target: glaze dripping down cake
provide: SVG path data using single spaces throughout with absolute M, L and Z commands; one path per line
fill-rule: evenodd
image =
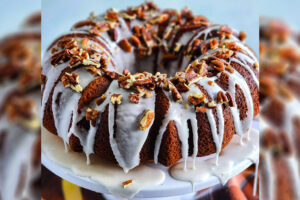
M 42 70 L 42 124 L 48 131 L 62 138 L 67 148 L 77 152 L 86 152 L 88 163 L 90 154 L 95 154 L 101 158 L 115 162 L 127 171 L 147 161 L 152 161 L 168 166 L 172 165 L 182 158 L 186 160 L 189 155 L 194 158 L 220 152 L 230 141 L 234 134 L 242 136 L 249 131 L 253 118 L 259 111 L 258 88 L 258 62 L 253 52 L 244 42 L 247 34 L 238 32 L 225 25 L 211 24 L 204 16 L 196 16 L 188 9 L 178 11 L 169 9 L 161 11 L 154 3 L 150 2 L 121 11 L 110 9 L 103 15 L 97 16 L 92 14 L 88 19 L 75 24 L 69 33 L 61 36 L 52 43 L 45 54 Z

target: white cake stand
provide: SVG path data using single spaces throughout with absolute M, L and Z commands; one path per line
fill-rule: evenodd
M 164 198 L 181 199 L 191 199 L 192 195 L 197 191 L 208 188 L 215 185 L 220 184 L 219 178 L 213 176 L 209 178 L 203 182 L 195 183 L 194 188 L 194 192 L 191 183 L 182 181 L 178 181 L 171 177 L 168 171 L 168 168 L 163 166 L 149 163 L 149 166 L 158 168 L 164 171 L 166 176 L 164 183 L 160 185 L 151 188 L 145 189 L 141 191 L 135 195 L 135 199 L 144 198 L 154 198 L 160 199 Z M 110 195 L 109 191 L 102 185 L 94 181 L 89 178 L 77 176 L 71 170 L 61 166 L 49 159 L 42 153 L 42 164 L 51 171 L 58 176 L 74 184 L 86 189 L 100 193 L 104 194 L 108 199 L 117 199 Z M 234 177 L 249 167 L 253 162 L 247 159 L 235 164 L 230 178 Z M 253 128 L 258 129 L 258 122 L 254 122 Z M 197 158 L 200 159 L 207 159 L 212 157 L 216 155 L 211 155 L 204 158 Z

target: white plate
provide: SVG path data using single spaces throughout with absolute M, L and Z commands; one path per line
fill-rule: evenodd
M 166 176 L 164 183 L 160 185 L 151 188 L 145 189 L 136 194 L 135 197 L 140 198 L 154 198 L 165 197 L 186 195 L 194 192 L 193 191 L 191 183 L 182 181 L 177 181 L 171 177 L 168 171 L 169 168 L 159 165 L 149 163 L 147 165 L 161 169 L 165 172 Z M 108 190 L 102 185 L 94 181 L 89 178 L 77 176 L 71 170 L 61 166 L 49 159 L 42 153 L 42 164 L 51 171 L 58 176 L 70 182 L 86 189 L 105 194 L 109 194 Z M 194 191 L 198 191 L 221 183 L 218 178 L 213 176 L 203 182 L 195 183 Z M 233 177 L 240 173 L 249 167 L 252 163 L 250 160 L 246 159 L 234 165 L 233 170 L 231 177 Z M 258 129 L 258 122 L 254 122 L 253 128 Z M 197 158 L 200 160 L 206 159 L 214 156 L 213 154 L 208 157 L 202 158 Z

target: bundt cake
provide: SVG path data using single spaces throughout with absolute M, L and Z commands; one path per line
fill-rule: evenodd
M 95 154 L 104 159 L 114 161 L 127 171 L 146 161 L 153 161 L 169 167 L 183 157 L 185 161 L 189 155 L 194 158 L 220 152 L 230 141 L 235 132 L 241 136 L 249 131 L 254 116 L 259 112 L 258 87 L 258 63 L 253 51 L 244 42 L 247 35 L 243 32 L 238 32 L 224 25 L 211 24 L 204 16 L 195 16 L 189 9 L 184 9 L 180 12 L 172 9 L 160 10 L 152 1 L 139 6 L 120 11 L 111 8 L 103 15 L 97 16 L 93 14 L 86 20 L 76 23 L 70 32 L 56 39 L 47 49 L 42 66 L 42 124 L 48 131 L 61 137 L 68 149 L 86 152 L 88 163 L 90 154 Z
M 40 122 L 39 118 L 40 114 L 40 84 L 41 62 L 40 49 L 41 45 L 40 22 L 40 12 L 28 18 L 22 28 L 17 32 L 0 39 L 0 135 L 0 199 L 4 200 L 9 199 L 21 200 L 28 199 L 35 200 L 40 199 L 40 175 L 41 171 L 40 162 L 41 145 L 40 130 Z
M 288 200 L 295 199 L 300 199 L 300 178 L 299 174 L 300 166 L 300 102 L 300 46 L 296 39 L 294 31 L 286 24 L 279 20 L 262 18 L 260 28 L 260 67 L 261 65 L 260 77 L 261 126 L 260 167 L 261 188 L 260 189 L 261 199 L 283 199 Z

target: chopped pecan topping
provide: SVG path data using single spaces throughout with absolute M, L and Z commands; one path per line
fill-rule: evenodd
M 139 94 L 133 93 L 132 92 L 129 96 L 129 100 L 133 103 L 138 104 L 140 99 L 140 98 Z
M 170 86 L 168 86 L 171 91 L 172 96 L 174 101 L 178 103 L 181 103 L 183 100 L 182 96 L 175 86 L 169 81 L 168 80 L 168 85 Z
M 220 31 L 227 33 L 233 34 L 231 33 L 233 33 L 232 28 L 231 30 L 228 26 L 224 26 L 224 25 L 220 27 Z
M 89 33 L 90 33 L 94 35 L 99 36 L 101 35 L 101 32 L 96 28 L 98 27 L 93 26 L 95 27 L 91 27 L 89 31 Z
M 129 40 L 132 45 L 136 47 L 140 47 L 141 43 L 137 36 L 134 35 L 133 34 Z
M 128 69 L 124 68 L 123 70 L 123 74 L 126 76 L 130 75 L 130 71 L 129 73 Z
M 139 26 L 134 26 L 133 29 L 133 33 L 134 33 L 136 37 L 141 37 L 141 33 L 140 28 Z
M 107 95 L 106 94 L 102 94 L 102 96 L 96 100 L 96 103 L 98 106 L 104 102 L 107 97 Z
M 189 84 L 191 84 L 199 80 L 200 77 L 203 77 L 207 75 L 208 70 L 208 66 L 205 61 L 201 61 L 201 63 L 200 64 L 198 60 L 196 60 L 191 64 L 190 64 L 186 70 L 186 78 L 189 82 Z
M 111 21 L 117 21 L 118 19 L 118 11 L 117 11 L 113 9 L 109 10 L 108 10 L 105 15 L 105 19 Z
M 71 54 L 69 49 L 65 49 L 53 55 L 51 59 L 51 63 L 54 67 L 55 66 L 60 63 L 65 62 L 71 57 Z
M 112 79 L 117 79 L 119 76 L 119 74 L 115 72 L 109 71 L 105 71 L 105 74 Z
M 225 67 L 222 61 L 220 60 L 212 60 L 211 63 L 213 64 L 213 68 L 217 70 L 218 71 L 223 72 L 225 68 Z
M 122 76 L 118 78 L 118 82 L 120 87 L 124 89 L 128 89 L 132 87 L 134 81 L 132 76 L 130 74 L 126 76 Z
M 88 108 L 86 112 L 86 120 L 91 121 L 92 126 L 95 127 L 96 125 L 96 121 L 99 115 L 100 111 L 89 108 Z
M 142 87 L 138 86 L 136 88 L 138 92 L 139 96 L 143 97 L 148 98 L 152 97 L 152 93 L 148 90 Z
M 154 118 L 154 112 L 150 109 L 149 109 L 145 111 L 139 124 L 140 129 L 142 130 L 146 130 L 151 124 Z
M 112 94 L 110 99 L 112 104 L 121 104 L 122 100 L 122 94 Z
M 173 77 L 170 81 L 172 82 L 179 92 L 185 92 L 189 91 L 189 87 L 190 86 L 186 85 L 186 79 L 182 77 L 178 76 Z
M 165 22 L 169 19 L 169 15 L 164 13 L 158 16 L 156 16 L 150 19 L 149 22 L 149 23 L 154 24 L 161 24 Z
M 234 51 L 238 51 L 241 49 L 237 46 L 236 42 L 228 42 L 230 43 L 226 43 L 226 48 Z
M 82 39 L 82 48 L 88 48 L 89 39 L 85 37 L 85 38 Z
M 217 103 L 219 104 L 228 103 L 228 99 L 224 92 L 223 91 L 219 91 L 217 94 Z
M 239 38 L 241 41 L 245 41 L 245 40 L 247 36 L 245 32 L 241 31 L 239 34 Z
M 110 36 L 111 40 L 116 42 L 118 39 L 118 33 L 116 29 L 114 27 L 112 30 L 111 28 L 108 32 L 109 36 Z
M 54 46 L 51 50 L 52 55 L 53 54 L 57 52 L 59 50 L 56 48 Z
M 214 81 L 209 80 L 208 83 L 211 87 L 212 86 L 214 85 Z
M 217 40 L 216 39 L 212 39 L 209 41 L 209 45 L 211 49 L 216 49 L 217 48 L 219 44 Z
M 203 102 L 204 102 L 204 101 L 206 97 L 205 95 L 201 93 L 196 93 L 196 92 L 194 93 L 189 95 L 188 97 L 188 101 L 193 105 L 197 105 Z
M 101 69 L 97 68 L 96 66 L 91 65 L 87 66 L 84 68 L 94 76 L 98 76 L 102 74 L 102 73 Z
M 101 68 L 106 69 L 107 69 L 108 64 L 108 60 L 104 57 L 103 56 L 100 58 L 100 62 Z
M 197 106 L 196 109 L 196 113 L 201 113 L 199 112 L 204 113 L 205 113 L 207 109 L 205 106 Z
M 69 74 L 71 73 L 64 72 L 66 73 L 62 76 L 61 80 L 64 87 L 70 87 L 72 89 L 77 92 L 81 92 L 82 91 L 82 87 L 79 84 L 79 75 L 75 73 Z
M 214 102 L 212 101 L 211 101 L 207 103 L 208 108 L 216 108 L 216 106 Z
M 124 39 L 120 41 L 119 44 L 120 48 L 127 52 L 131 52 L 132 50 L 132 48 L 130 44 L 127 39 Z
M 133 82 L 133 86 L 142 86 L 150 90 L 154 90 L 155 88 L 155 84 L 151 78 L 147 78 L 145 79 L 137 80 Z
M 226 65 L 225 68 L 225 70 L 231 73 L 234 73 L 234 70 L 232 66 L 230 65 Z
M 228 26 L 221 26 L 220 28 L 220 32 L 219 32 L 221 39 L 227 38 L 230 39 L 232 34 L 233 34 L 232 28 L 231 30 Z
M 132 20 L 136 19 L 137 16 L 136 13 L 132 12 L 129 10 L 125 11 L 124 11 L 120 13 L 121 17 L 128 20 Z
M 77 56 L 72 56 L 74 57 L 71 57 L 69 62 L 69 66 L 74 67 L 80 64 L 82 60 L 81 58 Z
M 60 40 L 59 40 L 57 44 L 58 47 L 65 49 L 71 49 L 75 47 L 78 47 L 77 43 L 78 42 L 72 39 L 74 38 L 64 38 Z
M 128 187 L 132 184 L 133 180 L 128 180 L 122 183 L 123 187 L 123 188 L 127 188 Z

